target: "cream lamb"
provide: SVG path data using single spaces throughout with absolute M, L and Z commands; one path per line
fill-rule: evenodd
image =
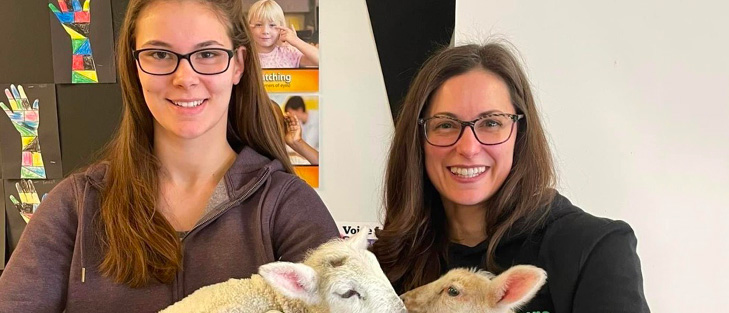
M 401 296 L 409 313 L 457 313 L 464 312 L 501 313 L 513 313 L 515 309 L 531 300 L 547 279 L 545 271 L 537 267 L 529 265 L 517 265 L 496 276 L 488 272 L 463 269 L 453 269 L 434 282 L 409 291 Z
M 200 312 L 231 313 L 259 313 L 266 312 L 309 313 L 345 312 L 358 313 L 405 313 L 405 307 L 382 271 L 374 255 L 367 250 L 367 231 L 363 230 L 349 239 L 335 239 L 322 245 L 309 253 L 303 263 L 275 262 L 260 266 L 259 273 L 248 279 L 233 279 L 201 288 L 185 298 L 165 309 L 161 313 Z

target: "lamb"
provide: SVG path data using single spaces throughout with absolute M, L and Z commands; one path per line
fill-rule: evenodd
M 513 313 L 515 309 L 531 300 L 537 292 L 546 281 L 546 272 L 538 267 L 527 265 L 517 265 L 497 276 L 485 271 L 462 269 L 453 269 L 435 281 L 407 292 L 401 296 L 409 313 L 448 313 L 471 312 L 496 313 Z
M 233 279 L 201 288 L 185 298 L 165 309 L 160 313 L 201 312 L 232 313 L 259 313 L 266 312 L 311 313 L 346 312 L 359 313 L 370 312 L 405 313 L 405 307 L 381 269 L 375 256 L 367 250 L 367 231 L 362 231 L 348 239 L 335 239 L 324 244 L 309 253 L 303 263 L 275 262 L 260 266 L 259 273 L 248 279 Z

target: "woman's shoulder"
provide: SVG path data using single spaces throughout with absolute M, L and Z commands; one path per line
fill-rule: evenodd
M 624 221 L 595 216 L 574 205 L 564 196 L 557 194 L 552 204 L 544 231 L 540 252 L 541 258 L 554 261 L 554 265 L 565 266 L 576 269 L 581 268 L 589 256 L 599 249 L 605 249 L 634 250 L 636 239 L 632 228 Z
M 616 232 L 632 232 L 632 228 L 626 222 L 593 215 L 574 205 L 565 197 L 557 193 L 551 205 L 545 229 L 545 240 L 564 243 L 565 241 L 573 243 L 589 244 L 599 242 L 603 237 Z

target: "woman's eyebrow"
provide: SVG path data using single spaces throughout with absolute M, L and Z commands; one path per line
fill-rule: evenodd
M 494 114 L 499 114 L 504 112 L 494 109 L 492 110 L 485 111 L 480 113 L 477 118 L 478 118 Z M 446 116 L 461 119 L 456 114 L 449 112 L 437 112 L 439 113 L 434 113 L 433 116 Z
M 197 48 L 201 48 L 205 47 L 218 45 L 219 46 L 224 46 L 223 44 L 215 40 L 211 40 L 200 43 L 194 46 Z
M 169 48 L 167 49 L 172 48 L 172 45 L 166 42 L 158 40 L 151 40 L 146 42 L 141 46 L 151 46 Z M 224 46 L 223 44 L 215 40 L 209 40 L 197 44 L 196 43 L 195 48 L 202 48 L 210 46 Z
M 171 48 L 171 45 L 163 41 L 157 40 L 150 40 L 140 45 L 143 46 L 156 46 L 168 48 Z

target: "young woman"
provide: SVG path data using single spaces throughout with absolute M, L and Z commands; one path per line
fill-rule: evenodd
M 294 176 L 271 104 L 263 88 L 259 63 L 239 0 L 131 0 L 118 42 L 117 53 L 124 108 L 121 125 L 104 161 L 66 179 L 49 194 L 32 219 L 0 280 L 0 312 L 148 312 L 162 309 L 203 286 L 234 278 L 249 277 L 262 264 L 278 260 L 299 261 L 308 249 L 338 235 L 335 224 L 319 197 L 306 183 Z
M 386 274 L 401 293 L 432 281 L 454 267 L 477 267 L 497 274 L 515 264 L 532 264 L 547 270 L 547 284 L 519 312 L 648 312 L 643 290 L 640 264 L 636 251 L 636 238 L 631 228 L 624 222 L 595 217 L 574 206 L 554 190 L 555 175 L 548 145 L 527 79 L 516 57 L 502 44 L 488 44 L 484 46 L 472 45 L 444 49 L 427 60 L 410 87 L 397 122 L 386 174 L 385 224 L 373 248 Z M 442 296 L 458 296 L 459 293 L 447 291 Z

